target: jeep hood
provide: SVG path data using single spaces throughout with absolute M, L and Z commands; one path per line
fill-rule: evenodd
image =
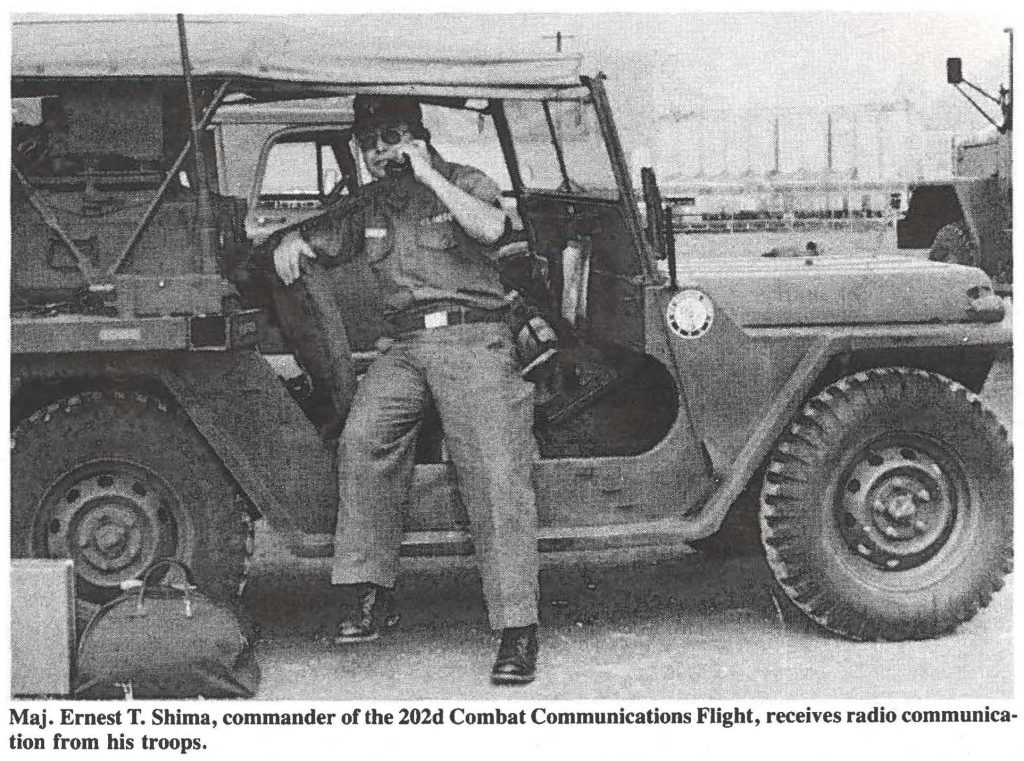
M 976 268 L 897 256 L 824 256 L 808 258 L 680 258 L 678 279 L 683 287 L 700 287 L 740 325 L 751 327 L 908 323 L 954 323 L 1001 320 L 1003 313 L 1002 302 L 992 295 L 992 282 L 984 272 Z

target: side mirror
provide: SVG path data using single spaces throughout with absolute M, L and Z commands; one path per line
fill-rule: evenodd
M 646 234 L 652 244 L 659 259 L 667 259 L 670 283 L 674 290 L 677 286 L 677 276 L 674 226 L 672 219 L 672 206 L 663 202 L 653 168 L 643 167 L 641 171 L 641 180 L 646 212 L 647 229 Z
M 652 245 L 658 258 L 663 260 L 666 256 L 665 243 L 665 224 L 662 200 L 654 171 L 651 167 L 641 167 L 641 182 L 646 214 L 646 233 L 648 240 Z
M 954 85 L 960 84 L 963 80 L 962 71 L 962 62 L 961 58 L 955 57 L 946 59 L 947 79 L 947 83 Z

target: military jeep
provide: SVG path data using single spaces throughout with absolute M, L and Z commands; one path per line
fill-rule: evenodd
M 963 77 L 961 58 L 948 58 L 947 63 L 947 80 L 990 122 L 991 127 L 972 137 L 957 142 L 952 178 L 914 182 L 909 188 L 910 194 L 906 215 L 897 224 L 897 242 L 900 249 L 928 248 L 930 260 L 977 266 L 992 276 L 997 293 L 1011 295 L 1013 275 L 1012 117 L 1013 108 L 1012 71 L 1009 78 L 1010 88 L 1000 86 L 998 97 L 990 95 Z M 998 120 L 985 111 L 962 85 L 966 85 L 995 103 L 999 109 Z M 1005 29 L 1010 35 L 1010 59 L 1012 69 L 1012 29 Z
M 548 333 L 528 372 L 537 389 L 535 431 L 542 455 L 534 467 L 542 552 L 692 543 L 715 534 L 741 493 L 758 491 L 761 540 L 780 587 L 806 615 L 827 629 L 855 639 L 920 639 L 948 632 L 983 608 L 1012 567 L 1012 457 L 1007 432 L 977 395 L 996 357 L 1011 346 L 1010 317 L 983 271 L 955 264 L 878 258 L 684 259 L 676 256 L 655 176 L 645 169 L 641 204 L 625 160 L 601 75 L 580 75 L 578 61 L 566 58 L 398 57 L 334 45 L 287 21 L 206 20 L 188 27 L 158 18 L 83 22 L 37 19 L 13 24 L 15 136 L 12 164 L 12 555 L 74 558 L 80 599 L 102 603 L 158 556 L 184 559 L 211 594 L 236 596 L 245 579 L 255 517 L 263 517 L 297 556 L 329 556 L 338 509 L 334 446 L 323 420 L 332 405 L 306 404 L 311 390 L 291 382 L 317 363 L 301 340 L 322 338 L 329 372 L 310 380 L 350 392 L 384 331 L 366 264 L 357 257 L 326 257 L 306 274 L 329 285 L 314 300 L 330 324 L 305 336 L 287 321 L 263 241 L 278 229 L 315 214 L 344 214 L 358 205 L 367 177 L 347 133 L 346 103 L 357 92 L 406 93 L 420 98 L 442 156 L 482 168 L 503 185 L 514 232 L 503 251 L 502 276 Z M 459 555 L 473 551 L 437 421 L 424 426 L 402 550 L 411 555 Z M 288 113 L 288 126 L 271 128 L 267 109 Z

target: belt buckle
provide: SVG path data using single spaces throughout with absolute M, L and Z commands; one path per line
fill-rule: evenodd
M 430 329 L 448 326 L 448 311 L 438 311 L 423 315 L 423 321 L 425 329 Z

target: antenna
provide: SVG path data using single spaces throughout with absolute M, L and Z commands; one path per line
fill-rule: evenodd
M 216 259 L 216 239 L 217 235 L 207 175 L 201 152 L 199 121 L 197 116 L 193 85 L 192 71 L 188 48 L 183 14 L 177 14 L 177 19 L 182 67 L 185 82 L 188 104 L 198 199 L 196 224 L 199 237 L 201 254 L 199 263 L 200 271 L 206 271 L 206 267 Z

